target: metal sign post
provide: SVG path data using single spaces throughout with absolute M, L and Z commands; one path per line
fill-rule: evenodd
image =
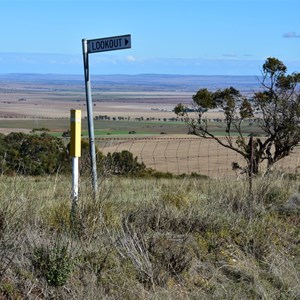
M 84 69 L 85 85 L 86 95 L 87 115 L 88 121 L 89 143 L 90 154 L 91 168 L 92 183 L 94 195 L 95 198 L 99 190 L 98 189 L 97 174 L 96 159 L 95 144 L 94 133 L 93 112 L 92 103 L 91 86 L 90 81 L 89 64 L 87 44 L 87 40 L 83 38 L 82 43 L 83 55 Z
M 85 89 L 86 91 L 87 116 L 88 120 L 89 143 L 90 149 L 91 171 L 94 196 L 95 198 L 98 193 L 98 185 L 97 174 L 96 159 L 95 142 L 94 133 L 93 112 L 90 77 L 89 66 L 89 53 L 92 53 L 108 51 L 118 50 L 131 48 L 131 34 L 127 35 L 102 38 L 89 40 L 85 39 L 82 39 L 83 60 L 84 64 Z

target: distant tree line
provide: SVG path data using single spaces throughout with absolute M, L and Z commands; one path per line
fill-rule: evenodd
M 106 115 L 98 115 L 93 119 L 97 120 L 116 121 L 139 121 L 137 122 L 146 121 L 157 121 L 162 122 L 160 121 L 167 122 L 181 122 L 182 120 L 178 118 L 174 117 L 166 118 L 167 117 L 162 118 L 150 117 L 142 117 L 144 116 L 132 118 L 130 116 L 126 117 L 122 116 L 113 117 Z

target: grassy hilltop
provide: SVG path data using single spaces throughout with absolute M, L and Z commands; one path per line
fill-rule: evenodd
M 58 175 L 46 177 L 1 177 L 0 186 L 0 299 L 7 299 L 279 299 L 299 299 L 300 294 L 299 283 L 299 197 L 290 197 L 299 187 L 295 180 L 273 176 L 253 181 L 253 194 L 250 200 L 247 182 L 232 180 L 214 180 L 186 178 L 178 179 L 145 179 L 117 177 L 100 179 L 100 193 L 95 201 L 91 196 L 90 183 L 82 177 L 80 188 L 80 197 L 75 218 L 70 218 L 70 203 L 71 179 Z
M 147 74 L 134 76 L 97 76 L 93 78 L 95 129 L 102 155 L 98 155 L 102 173 L 99 179 L 99 194 L 94 200 L 90 181 L 86 176 L 90 165 L 82 157 L 79 199 L 76 210 L 71 210 L 71 186 L 70 163 L 66 148 L 67 140 L 58 139 L 69 129 L 69 109 L 73 108 L 85 110 L 85 97 L 82 76 L 21 74 L 0 75 L 2 97 L 0 128 L 2 158 L 0 165 L 0 299 L 129 299 L 153 300 L 176 299 L 248 299 L 293 300 L 300 299 L 300 249 L 299 245 L 300 201 L 298 176 L 272 172 L 268 175 L 253 178 L 251 193 L 248 182 L 242 175 L 237 179 L 234 172 L 225 178 L 215 179 L 223 169 L 228 173 L 228 163 L 236 159 L 213 145 L 209 140 L 195 143 L 187 138 L 177 141 L 177 134 L 187 134 L 186 123 L 171 121 L 175 113 L 170 109 L 180 102 L 190 105 L 192 93 L 203 86 L 215 90 L 231 83 L 247 96 L 257 90 L 257 78 L 224 76 L 175 76 Z M 213 119 L 218 118 L 218 112 L 213 112 L 208 128 L 216 134 L 224 135 L 225 126 Z M 131 161 L 138 172 L 124 177 L 119 164 L 130 161 L 129 150 L 133 153 Z M 297 171 L 298 159 L 283 163 L 288 173 Z M 258 124 L 245 122 L 245 134 L 258 133 Z M 47 128 L 46 140 L 42 140 L 36 131 Z M 219 163 L 216 174 L 208 167 Z M 87 136 L 87 125 L 83 120 L 83 136 Z M 200 176 L 191 166 L 202 167 Z M 119 152 L 117 165 L 112 155 Z M 191 175 L 175 175 L 177 170 Z M 141 165 L 134 157 L 143 157 Z M 101 119 L 102 115 L 110 117 L 110 121 Z M 155 120 L 148 123 L 147 119 L 155 116 Z M 9 132 L 24 132 L 10 135 Z M 147 139 L 148 135 L 157 139 Z

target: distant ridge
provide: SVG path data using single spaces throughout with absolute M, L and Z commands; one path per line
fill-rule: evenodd
M 244 93 L 252 93 L 260 87 L 258 76 L 219 75 L 202 75 L 158 74 L 150 74 L 122 75 L 124 74 L 102 75 L 91 75 L 92 88 L 103 91 L 178 91 L 195 92 L 201 88 L 207 88 L 211 90 L 232 86 Z M 39 85 L 60 84 L 68 83 L 71 84 L 84 84 L 83 75 L 55 74 L 21 73 L 10 73 L 8 74 L 0 74 L 0 82 L 27 82 L 38 83 Z

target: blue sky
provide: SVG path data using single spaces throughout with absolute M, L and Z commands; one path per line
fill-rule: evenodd
M 82 38 L 92 39 L 127 34 L 131 34 L 132 45 L 131 49 L 90 54 L 90 71 L 95 74 L 139 74 L 146 73 L 212 75 L 259 75 L 264 60 L 268 57 L 276 57 L 283 61 L 291 72 L 300 71 L 300 25 L 299 21 L 300 1 L 296 0 L 51 0 L 0 0 L 1 7 L 0 14 L 1 37 L 0 56 L 0 73 L 49 73 L 82 74 L 83 70 L 81 42 Z

